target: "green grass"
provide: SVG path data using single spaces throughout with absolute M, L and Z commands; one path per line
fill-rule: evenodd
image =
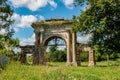
M 4 70 L 0 71 L 0 80 L 120 80 L 120 60 L 116 61 L 111 61 L 111 66 L 108 67 L 107 64 L 108 63 L 104 61 L 102 62 L 97 62 L 97 66 L 93 67 L 88 67 L 87 65 L 88 63 L 83 61 L 82 66 L 78 67 L 69 66 L 65 66 L 65 63 L 49 63 L 45 66 L 37 66 L 27 65 L 23 65 L 18 62 L 11 62 L 8 66 L 7 64 L 7 68 Z

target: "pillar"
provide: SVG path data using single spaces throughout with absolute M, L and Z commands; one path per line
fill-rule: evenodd
M 78 66 L 81 66 L 81 61 L 80 57 L 81 49 L 79 48 L 79 44 L 77 44 L 77 50 L 76 59 Z
M 47 46 L 44 45 L 43 48 L 43 65 L 46 65 L 47 60 L 46 57 L 46 50 Z
M 95 66 L 96 62 L 95 61 L 95 52 L 96 51 L 92 50 L 90 51 L 89 52 L 89 65 L 87 66 Z
M 76 47 L 76 33 L 73 32 L 72 35 L 72 51 L 73 49 L 72 56 L 73 54 L 72 58 L 73 56 L 73 62 L 71 63 L 75 66 L 78 66 L 78 64 L 76 60 L 76 52 L 77 54 Z
M 38 32 L 37 31 L 33 31 L 35 32 L 35 52 L 33 54 L 33 65 L 38 65 L 39 63 L 39 57 L 38 46 L 38 42 L 39 44 L 38 39 Z
M 45 46 L 43 44 L 44 35 L 44 31 L 40 31 L 39 40 L 40 38 L 39 51 L 39 64 L 44 65 L 46 64 L 45 51 Z
M 35 52 L 33 52 L 33 65 L 38 65 L 39 63 L 39 62 L 38 49 L 36 45 L 35 47 Z
M 72 56 L 71 53 L 70 48 L 71 50 L 71 41 L 70 40 L 71 36 L 69 31 L 66 33 L 68 34 L 67 43 L 67 64 L 66 62 L 67 66 L 68 66 L 72 65 L 72 61 L 71 56 Z
M 21 58 L 20 59 L 22 64 L 23 64 L 27 63 L 26 54 L 23 48 L 21 51 Z

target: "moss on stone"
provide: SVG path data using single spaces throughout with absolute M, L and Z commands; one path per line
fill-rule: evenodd
M 58 26 L 69 25 L 73 23 L 73 21 L 71 20 L 58 19 L 52 19 L 48 20 L 39 22 L 34 22 L 32 25 L 32 27 L 38 27 L 45 26 L 43 27 L 50 26 Z

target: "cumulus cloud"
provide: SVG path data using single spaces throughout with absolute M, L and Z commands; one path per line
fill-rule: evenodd
M 12 17 L 13 20 L 15 20 L 14 27 L 15 32 L 19 31 L 19 28 L 31 27 L 31 24 L 36 21 L 44 20 L 44 17 L 41 15 L 21 15 L 21 16 L 18 14 L 14 13 Z
M 6 33 L 6 30 L 5 29 L 1 29 L 0 32 L 1 35 Z
M 90 34 L 88 35 L 84 35 L 84 36 L 79 33 L 77 35 L 77 42 L 80 43 L 87 43 L 90 39 L 91 35 Z
M 38 21 L 44 21 L 45 20 L 44 16 L 40 15 L 36 15 L 36 16 L 38 19 Z
M 37 18 L 35 16 L 31 15 L 23 15 L 22 17 L 21 15 L 20 23 L 16 26 L 23 27 L 30 27 L 33 22 L 37 21 Z
M 74 8 L 73 7 L 74 0 L 63 0 L 64 5 L 68 8 L 70 9 Z
M 19 48 L 14 48 L 13 52 L 14 51 L 16 53 L 21 52 L 21 49 Z
M 30 45 L 34 45 L 35 39 L 35 34 L 34 34 L 29 38 L 24 38 L 20 39 L 20 44 L 21 46 Z
M 49 2 L 49 4 L 55 8 L 57 7 L 57 3 L 56 3 L 52 0 L 47 1 Z
M 57 3 L 54 2 L 54 0 L 10 0 L 13 5 L 13 6 L 17 8 L 18 7 L 26 7 L 33 11 L 35 11 L 39 9 L 40 8 L 44 7 L 48 4 L 49 4 L 53 7 L 56 8 L 57 7 Z
M 31 24 L 36 21 L 39 21 L 44 20 L 44 16 L 40 15 L 20 15 L 16 13 L 15 12 L 11 18 L 11 19 L 15 20 L 15 22 L 13 26 L 12 26 L 15 32 L 18 32 L 20 29 L 21 28 L 31 27 Z M 25 45 L 33 45 L 35 41 L 35 34 L 34 34 L 29 38 L 24 38 L 20 39 L 20 45 L 24 46 Z M 1 33 L 6 32 L 3 30 L 1 31 L 0 32 Z

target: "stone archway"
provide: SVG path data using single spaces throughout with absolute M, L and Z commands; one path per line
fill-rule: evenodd
M 29 53 L 30 54 L 34 54 L 35 48 L 33 45 L 27 45 L 25 46 L 20 46 L 21 49 L 20 60 L 21 63 L 26 64 L 27 62 L 27 54 Z
M 73 65 L 78 66 L 79 63 L 77 62 L 76 57 L 76 34 L 73 32 L 71 32 L 71 27 L 70 27 L 72 23 L 73 22 L 69 20 L 59 19 L 53 19 L 51 20 L 47 20 L 44 22 L 36 22 L 32 24 L 32 26 L 34 29 L 36 41 L 35 44 L 35 52 L 33 56 L 33 64 L 46 64 L 45 51 L 46 47 L 45 44 L 48 39 L 54 36 L 59 37 L 60 37 L 66 41 L 67 51 L 67 60 L 66 64 L 69 65 Z
M 80 53 L 81 49 L 79 47 L 79 43 L 76 43 L 76 34 L 75 32 L 71 32 L 71 27 L 70 27 L 73 22 L 71 20 L 57 19 L 53 19 L 49 20 L 38 22 L 33 23 L 32 26 L 34 28 L 35 36 L 36 42 L 35 40 L 35 45 L 31 46 L 30 45 L 28 46 L 20 46 L 21 50 L 21 63 L 26 63 L 26 55 L 28 52 L 33 54 L 33 65 L 46 64 L 46 46 L 49 40 L 55 37 L 59 37 L 63 39 L 65 41 L 67 49 L 67 59 L 66 64 L 69 65 L 79 66 L 81 61 L 80 60 Z M 89 66 L 94 66 L 95 64 L 95 51 L 91 49 L 87 48 L 84 48 L 84 51 L 89 51 Z
M 47 53 L 46 53 L 50 48 L 51 46 L 55 46 L 58 51 L 60 47 L 64 47 L 63 49 L 65 50 L 64 48 L 66 48 L 67 48 L 66 41 L 67 40 L 63 39 L 65 38 L 59 35 L 53 35 L 55 36 L 50 36 L 49 38 L 45 40 L 44 45 L 44 50 L 45 48 L 44 52 L 45 56 Z M 68 52 L 67 49 L 66 49 L 66 52 Z M 46 58 L 46 60 L 47 60 L 47 59 Z

